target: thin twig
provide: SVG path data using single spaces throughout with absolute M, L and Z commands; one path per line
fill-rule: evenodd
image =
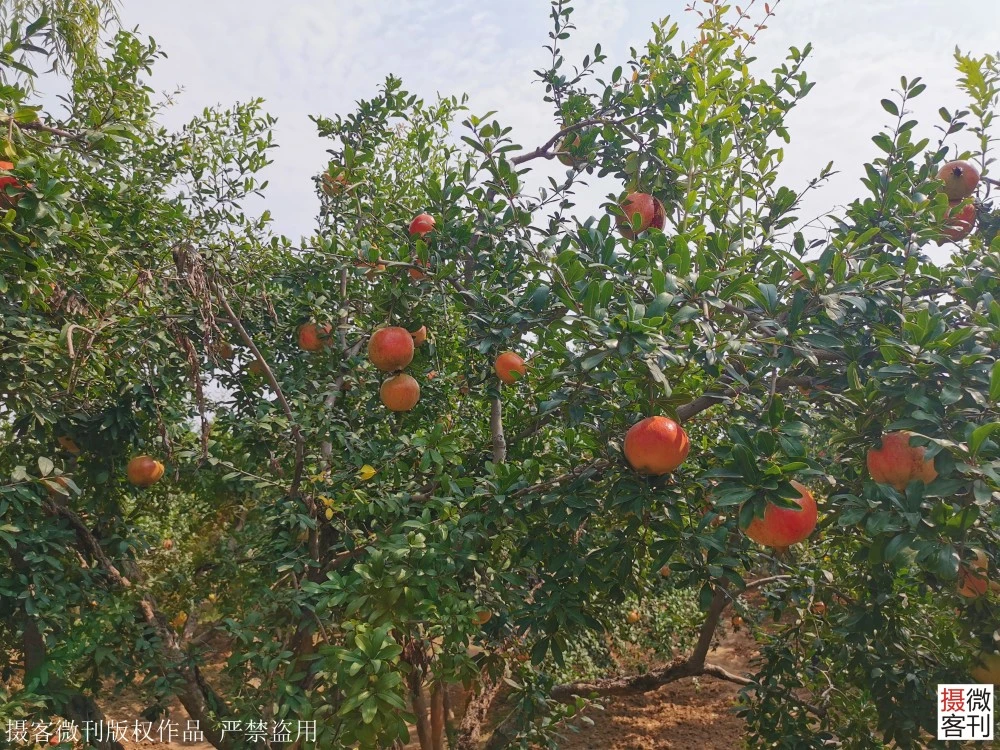
M 295 463 L 292 484 L 289 491 L 291 497 L 297 497 L 302 477 L 305 454 L 305 442 L 290 406 L 271 368 L 253 341 L 240 320 L 231 307 L 221 286 L 217 281 L 213 279 L 212 286 L 219 301 L 237 332 L 259 362 L 270 385 L 274 391 L 279 404 L 291 424 L 291 433 L 295 446 Z M 311 499 L 307 499 L 307 503 L 311 506 L 315 505 Z

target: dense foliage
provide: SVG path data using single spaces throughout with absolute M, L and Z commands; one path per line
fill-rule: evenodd
M 139 689 L 155 713 L 176 696 L 217 748 L 242 747 L 221 722 L 317 720 L 317 747 L 391 747 L 414 721 L 425 748 L 435 746 L 447 683 L 476 681 L 484 706 L 506 685 L 513 711 L 488 745 L 551 743 L 603 684 L 558 685 L 544 670 L 621 623 L 636 601 L 668 587 L 699 600 L 702 625 L 679 637 L 668 622 L 661 632 L 691 652 L 640 685 L 702 674 L 746 683 L 744 714 L 755 743 L 787 748 L 922 746 L 934 724 L 934 685 L 964 678 L 980 651 L 995 649 L 996 599 L 958 596 L 959 569 L 980 548 L 996 560 L 1000 445 L 993 437 L 1000 386 L 1000 253 L 987 180 L 975 200 L 978 229 L 940 266 L 925 256 L 950 221 L 937 169 L 949 158 L 968 156 L 988 175 L 1000 69 L 995 58 L 956 57 L 969 111 L 941 112 L 940 135 L 906 116 L 924 85 L 906 78 L 883 106 L 890 118 L 856 201 L 817 228 L 798 221 L 799 201 L 832 173 L 832 165 L 804 186 L 781 184 L 785 116 L 811 88 L 803 70 L 810 48 L 795 49 L 770 76 L 755 76 L 749 51 L 763 22 L 705 0 L 696 42 L 679 42 L 669 20 L 654 27 L 648 46 L 617 66 L 598 49 L 571 68 L 559 47 L 573 28 L 568 5 L 552 3 L 551 67 L 538 71 L 554 121 L 552 139 L 534 149 L 516 144 L 499 114 L 472 114 L 458 97 L 423 102 L 392 77 L 350 116 L 315 119 L 332 155 L 316 185 L 321 207 L 315 233 L 300 245 L 271 233 L 269 215 L 245 212 L 246 200 L 266 193 L 274 121 L 257 101 L 207 111 L 176 133 L 164 129 L 145 77 L 161 53 L 154 42 L 120 31 L 105 57 L 77 55 L 64 114 L 40 112 L 29 84 L 44 59 L 47 23 L 7 26 L 0 78 L 10 172 L 0 223 L 0 644 L 12 658 L 4 673 L 0 719 L 96 717 L 108 692 Z M 396 415 L 379 403 L 380 374 L 365 356 L 369 335 L 385 324 L 430 331 L 407 370 L 421 385 L 418 406 Z M 621 454 L 626 429 L 655 413 L 677 418 L 691 438 L 690 456 L 674 474 L 650 479 L 632 470 Z M 807 542 L 779 555 L 740 532 L 769 503 L 789 507 L 795 477 L 819 498 L 821 525 Z M 910 430 L 935 463 L 937 478 L 898 489 L 872 481 L 864 461 L 885 431 Z M 745 679 L 705 662 L 722 613 L 733 603 L 763 643 L 758 672 Z M 616 225 L 623 196 L 639 190 L 663 201 L 666 225 L 625 239 Z M 575 205 L 575 185 L 597 175 L 621 187 L 593 217 Z M 128 485 L 125 464 L 137 453 L 159 457 L 167 474 L 148 490 Z M 528 361 L 526 377 L 504 386 L 493 372 L 494 357 L 510 349 Z M 296 342 L 300 324 L 331 325 L 326 347 L 305 353 Z M 568 166 L 563 178 L 532 189 L 532 164 L 557 157 Z M 448 741 L 465 748 L 481 733 L 472 709 Z M 413 237 L 406 227 L 422 211 L 436 218 L 433 232 Z M 209 679 L 202 667 L 222 650 L 230 654 L 222 673 Z M 763 612 L 737 598 L 747 589 L 761 592 Z

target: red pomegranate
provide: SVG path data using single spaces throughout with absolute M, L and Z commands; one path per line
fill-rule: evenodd
M 817 523 L 817 505 L 811 492 L 803 485 L 793 480 L 790 484 L 801 493 L 795 501 L 799 505 L 799 509 L 781 508 L 771 503 L 766 506 L 763 518 L 754 518 L 745 530 L 745 534 L 751 539 L 761 545 L 778 548 L 783 548 L 802 541 L 809 537 Z
M 938 174 L 938 179 L 944 182 L 944 190 L 950 201 L 957 201 L 971 196 L 977 187 L 980 176 L 978 170 L 966 161 L 958 160 L 949 162 L 942 166 Z
M 312 352 L 319 351 L 331 343 L 330 336 L 332 329 L 331 324 L 326 324 L 321 327 L 314 323 L 306 323 L 299 327 L 297 334 L 297 339 L 299 347 L 304 350 Z
M 372 335 L 368 345 L 368 355 L 371 362 L 380 370 L 388 372 L 400 370 L 407 366 L 412 360 L 414 355 L 414 341 L 409 331 L 402 327 L 392 326 L 379 329 Z
M 899 431 L 883 435 L 880 447 L 869 449 L 867 456 L 867 466 L 870 474 L 877 483 L 888 484 L 900 491 L 904 490 L 910 481 L 918 479 L 927 484 L 934 480 L 937 476 L 933 460 L 924 459 L 924 447 L 910 445 L 911 432 Z
M 650 228 L 654 228 L 662 230 L 665 224 L 665 211 L 662 203 L 650 194 L 637 192 L 628 194 L 620 206 L 623 215 L 616 218 L 620 233 L 627 238 L 632 238 Z M 634 229 L 633 221 L 635 216 L 639 217 L 638 230 Z
M 945 240 L 957 242 L 965 238 L 973 231 L 977 218 L 977 211 L 974 204 L 961 205 L 961 201 L 952 201 L 950 205 L 945 226 L 941 231 L 942 237 L 938 242 L 939 246 Z
M 7 189 L 9 188 L 20 188 L 21 184 L 16 177 L 9 175 L 4 175 L 0 177 L 0 208 L 7 209 L 15 208 L 19 202 L 22 196 L 22 192 Z M 13 163 L 6 161 L 0 161 L 0 171 L 11 171 L 14 167 Z
M 392 411 L 397 412 L 409 411 L 419 402 L 420 390 L 419 385 L 415 379 L 404 373 L 400 373 L 384 381 L 380 388 L 380 398 L 384 405 Z
M 678 423 L 671 419 L 661 416 L 653 416 L 642 420 L 631 427 L 626 434 L 624 444 L 624 454 L 629 464 L 641 474 L 656 475 L 663 475 L 674 471 L 687 457 L 690 447 L 688 436 Z
M 518 377 L 523 378 L 526 373 L 526 364 L 520 356 L 513 352 L 507 351 L 502 353 L 496 358 L 494 368 L 495 372 L 502 382 L 509 385 L 513 384 L 517 381 Z
M 422 213 L 413 218 L 409 226 L 409 234 L 422 237 L 433 230 L 435 227 L 435 219 L 430 215 L 426 213 Z

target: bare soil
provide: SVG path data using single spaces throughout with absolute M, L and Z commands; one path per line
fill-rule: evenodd
M 710 677 L 688 678 L 667 684 L 654 691 L 609 698 L 605 701 L 605 710 L 588 713 L 595 724 L 576 733 L 568 733 L 565 741 L 559 745 L 564 750 L 732 750 L 742 747 L 744 728 L 742 720 L 734 715 L 734 706 L 740 689 L 739 685 Z M 737 674 L 745 672 L 749 661 L 755 650 L 755 643 L 742 631 L 727 637 L 718 649 L 711 651 L 707 660 Z
M 742 746 L 744 731 L 743 723 L 734 713 L 735 703 L 740 689 L 738 685 L 708 677 L 685 679 L 665 685 L 654 691 L 611 697 L 604 700 L 604 710 L 594 710 L 586 713 L 594 722 L 593 726 L 581 726 L 578 732 L 567 731 L 561 745 L 562 750 L 684 750 L 695 748 L 702 750 L 734 750 Z M 756 651 L 756 644 L 747 632 L 726 634 L 719 646 L 709 654 L 708 660 L 738 674 L 746 672 L 749 661 Z M 126 696 L 113 701 L 107 701 L 103 707 L 109 720 L 134 722 L 141 719 L 142 705 Z M 141 740 L 124 742 L 127 748 L 166 748 L 172 750 L 212 750 L 206 742 L 168 742 Z M 168 719 L 182 730 L 189 717 L 176 700 L 169 708 Z M 406 746 L 406 750 L 418 750 L 419 746 L 415 741 Z

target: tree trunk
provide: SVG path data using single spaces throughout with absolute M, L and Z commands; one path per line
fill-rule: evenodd
M 46 690 L 51 693 L 67 693 L 68 699 L 57 708 L 62 716 L 76 725 L 84 737 L 88 726 L 99 727 L 107 727 L 107 722 L 103 713 L 92 698 L 68 687 L 59 679 L 50 677 Z M 25 675 L 24 683 L 27 687 L 41 672 L 47 660 L 47 651 L 44 640 L 34 619 L 25 613 L 23 617 L 23 642 L 24 648 L 23 659 Z M 103 750 L 125 750 L 120 743 L 112 739 L 99 739 L 91 737 L 88 742 L 89 746 Z
M 503 683 L 501 679 L 494 680 L 483 674 L 480 679 L 478 692 L 472 691 L 466 705 L 465 712 L 460 724 L 456 746 L 457 750 L 476 750 L 481 744 L 483 737 L 483 728 L 487 722 L 489 710 L 500 691 Z
M 430 713 L 431 740 L 432 750 L 445 750 L 444 742 L 445 732 L 445 700 L 444 702 L 445 689 L 441 681 L 435 680 L 432 687 Z
M 416 719 L 416 729 L 421 750 L 432 750 L 431 733 L 431 727 L 428 718 L 428 708 L 422 692 L 422 673 L 418 670 L 414 669 L 409 678 L 412 708 Z

